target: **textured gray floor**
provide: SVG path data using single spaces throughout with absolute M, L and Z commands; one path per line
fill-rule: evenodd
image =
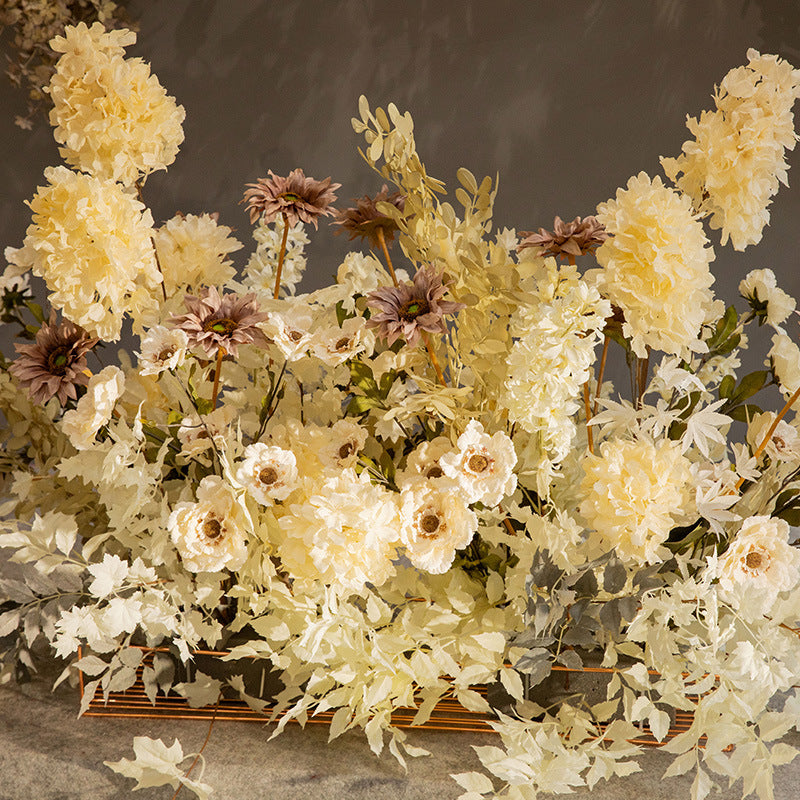
M 217 722 L 205 752 L 208 763 L 203 780 L 215 787 L 215 800 L 264 800 L 310 795 L 316 800 L 412 800 L 457 798 L 462 792 L 448 774 L 471 770 L 478 764 L 470 745 L 495 743 L 494 736 L 417 731 L 411 734 L 411 741 L 430 750 L 434 757 L 411 760 L 407 775 L 391 757 L 374 758 L 360 734 L 348 734 L 328 746 L 326 727 L 310 726 L 305 732 L 294 726 L 270 743 L 267 731 L 257 723 Z M 168 787 L 131 792 L 132 782 L 103 767 L 103 761 L 132 757 L 131 741 L 134 735 L 147 735 L 170 743 L 178 736 L 186 753 L 199 749 L 207 733 L 207 722 L 76 717 L 78 702 L 77 692 L 65 686 L 52 693 L 44 682 L 0 687 L 0 800 L 108 800 L 131 797 L 137 800 L 170 800 L 173 793 Z M 643 773 L 599 785 L 591 792 L 578 790 L 572 797 L 599 800 L 690 800 L 690 780 L 684 778 L 660 780 L 670 758 L 652 750 L 642 759 Z M 780 769 L 774 800 L 800 799 L 800 760 Z M 740 785 L 710 796 L 719 800 L 732 800 L 741 796 Z M 178 800 L 192 797 L 183 789 Z

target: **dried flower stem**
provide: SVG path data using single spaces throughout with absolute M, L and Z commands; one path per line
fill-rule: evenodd
M 398 282 L 388 250 L 383 229 L 378 226 L 376 233 L 387 263 L 388 268 L 394 284 L 397 287 Z
M 588 443 L 589 453 L 594 454 L 593 441 L 593 432 L 590 423 L 592 415 L 591 409 L 589 381 L 585 381 L 583 389 L 585 413 L 586 419 L 586 427 Z
M 155 239 L 151 236 L 151 240 L 153 248 L 153 252 L 157 268 L 162 278 L 161 284 L 162 294 L 165 301 L 167 300 L 167 296 L 163 271 L 160 264 Z M 141 203 L 146 206 L 143 196 L 141 178 L 135 182 L 135 186 L 138 198 Z
M 792 395 L 778 414 L 752 456 L 757 460 L 764 450 L 766 446 L 771 439 L 779 423 L 800 396 L 800 386 Z M 745 477 L 740 477 L 735 487 L 738 491 L 745 481 Z
M 184 778 L 187 778 L 196 765 L 208 743 L 213 729 L 222 697 L 221 692 L 217 700 L 205 739 L 194 760 L 184 775 Z M 176 800 L 177 797 L 184 785 L 181 782 L 170 800 Z
M 644 358 L 637 358 L 635 383 L 636 387 L 636 409 L 641 408 L 647 382 L 649 372 L 650 356 L 650 349 L 648 346 L 647 351 L 647 356 Z
M 285 258 L 287 238 L 289 225 L 288 216 L 284 211 L 281 217 L 283 217 L 284 227 L 278 260 L 274 290 L 273 298 L 278 300 L 280 291 L 280 281 L 283 263 Z
M 596 391 L 594 401 L 592 407 L 592 414 L 597 414 L 598 402 L 603 381 L 609 346 L 610 338 L 606 335 L 604 340 L 599 369 L 597 377 Z
M 422 335 L 432 364 L 439 380 L 442 385 L 447 387 L 448 385 L 431 343 L 429 332 L 423 332 Z
M 222 362 L 226 354 L 225 348 L 220 346 L 218 349 L 217 354 L 213 387 L 212 394 L 212 409 L 216 409 L 218 396 L 221 368 Z

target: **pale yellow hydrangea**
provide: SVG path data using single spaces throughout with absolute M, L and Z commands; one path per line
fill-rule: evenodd
M 597 251 L 597 260 L 604 269 L 589 271 L 599 290 L 624 312 L 623 332 L 628 337 L 637 356 L 646 358 L 648 347 L 676 355 L 705 349 L 697 337 L 714 298 L 710 288 L 715 279 L 708 268 L 714 254 L 687 197 L 665 186 L 659 177 L 652 179 L 643 172 L 629 179 L 626 189 L 618 189 L 616 199 L 599 204 L 597 217 L 611 236 Z
M 681 453 L 681 443 L 665 440 L 659 441 L 614 439 L 601 443 L 599 455 L 588 453 L 583 463 L 585 474 L 581 485 L 582 501 L 579 511 L 605 549 L 615 548 L 621 558 L 638 563 L 656 563 L 659 559 L 658 548 L 666 539 L 671 529 L 681 523 L 691 504 L 691 464 Z
M 48 88 L 54 106 L 49 115 L 56 141 L 63 145 L 59 150 L 67 163 L 96 176 L 132 185 L 141 177 L 165 168 L 173 162 L 184 137 L 182 125 L 186 113 L 165 91 L 146 63 L 140 59 L 124 59 L 124 48 L 136 42 L 136 34 L 128 30 L 106 31 L 102 24 L 94 23 L 90 28 L 83 23 L 65 28 L 65 34 L 52 39 L 51 47 L 62 54 Z
M 218 223 L 214 216 L 208 214 L 175 216 L 154 232 L 154 240 L 167 294 L 171 296 L 180 290 L 191 289 L 201 286 L 223 286 L 235 276 L 236 271 L 227 255 L 242 248 L 242 244 L 231 235 L 232 229 Z
M 371 483 L 366 473 L 357 476 L 353 469 L 328 470 L 303 482 L 303 497 L 289 506 L 288 513 L 279 519 L 281 533 L 278 550 L 281 561 L 289 573 L 303 585 L 312 586 L 320 582 L 343 590 L 360 591 L 368 583 L 379 586 L 395 573 L 394 563 L 399 535 L 399 510 L 395 494 Z
M 677 158 L 662 158 L 662 165 L 667 175 L 683 191 L 690 195 L 697 212 L 711 215 L 710 227 L 721 230 L 722 245 L 730 238 L 734 249 L 741 250 L 760 241 L 764 227 L 769 221 L 768 207 L 780 184 L 788 185 L 785 152 L 794 148 L 796 139 L 792 110 L 793 105 L 800 92 L 800 71 L 774 55 L 762 55 L 752 49 L 747 52 L 748 64 L 731 70 L 723 80 L 715 96 L 716 111 L 703 111 L 700 118 L 688 117 L 687 126 L 695 138 L 683 144 L 682 155 Z
M 44 170 L 48 185 L 40 187 L 30 203 L 33 219 L 21 249 L 6 251 L 6 256 L 16 265 L 29 267 L 48 284 L 50 304 L 90 333 L 108 341 L 118 340 L 126 312 L 136 316 L 154 304 L 151 295 L 161 281 L 151 239 L 153 219 L 144 205 L 114 182 L 100 179 L 59 166 Z

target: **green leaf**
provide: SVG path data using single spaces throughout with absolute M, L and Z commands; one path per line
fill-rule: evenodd
M 761 370 L 750 373 L 744 377 L 730 399 L 731 404 L 739 404 L 748 399 L 762 389 L 770 374 L 768 371 Z
M 719 386 L 719 395 L 720 399 L 726 398 L 726 399 L 731 397 L 736 383 L 734 375 L 726 375 L 722 380 Z
M 44 314 L 41 305 L 30 300 L 25 301 L 25 306 L 28 308 L 35 318 L 40 324 L 44 322 Z
M 346 415 L 351 416 L 357 416 L 367 412 L 372 408 L 381 407 L 381 403 L 379 399 L 362 396 L 354 396 L 350 401 L 347 407 Z
M 359 361 L 350 361 L 350 370 L 352 383 L 363 391 L 367 395 L 375 398 L 379 396 L 379 389 L 369 366 Z
M 723 412 L 736 421 L 747 423 L 753 419 L 754 415 L 762 412 L 762 409 L 758 406 L 754 404 L 744 404 L 725 411 Z

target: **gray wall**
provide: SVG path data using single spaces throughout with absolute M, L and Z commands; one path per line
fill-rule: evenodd
M 152 175 L 145 190 L 157 221 L 176 212 L 221 211 L 221 221 L 236 228 L 248 248 L 251 228 L 239 200 L 244 184 L 272 170 L 280 174 L 301 165 L 309 175 L 341 182 L 340 202 L 379 189 L 379 181 L 355 151 L 361 142 L 349 126 L 361 92 L 376 106 L 394 102 L 414 115 L 418 147 L 429 173 L 454 185 L 457 166 L 467 166 L 478 176 L 500 174 L 495 224 L 524 230 L 551 225 L 555 213 L 566 219 L 589 214 L 637 172 L 659 173 L 658 155 L 677 155 L 687 134 L 684 116 L 712 107 L 711 93 L 728 69 L 745 62 L 748 47 L 780 55 L 800 67 L 800 0 L 701 0 L 534 2 L 499 0 L 492 2 L 375 2 L 208 0 L 138 0 L 127 5 L 140 24 L 139 42 L 131 51 L 149 61 L 162 83 L 187 109 L 186 142 L 169 172 Z M 23 201 L 31 196 L 44 168 L 58 159 L 47 124 L 27 133 L 13 126 L 13 116 L 23 109 L 22 98 L 4 83 L 0 89 L 0 140 L 5 144 L 0 176 L 0 244 L 20 245 L 29 219 Z M 797 255 L 800 245 L 800 147 L 790 156 L 792 185 L 778 194 L 762 243 L 740 254 L 716 244 L 716 292 L 728 301 L 735 299 L 737 283 L 750 268 L 771 267 L 786 290 L 800 296 Z M 320 286 L 334 273 L 348 244 L 324 224 L 312 236 L 307 287 Z

